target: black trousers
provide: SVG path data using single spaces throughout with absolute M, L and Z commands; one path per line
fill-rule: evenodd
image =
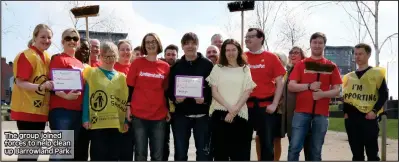
M 38 122 L 20 121 L 16 121 L 17 127 L 20 132 L 26 130 L 44 130 L 46 125 L 46 122 Z M 30 155 L 19 155 L 17 161 L 36 161 L 38 160 L 38 156 Z M 33 158 L 30 158 L 31 157 Z
M 214 161 L 250 161 L 251 147 L 251 140 L 247 140 L 252 138 L 252 129 L 249 124 L 246 120 L 240 117 L 236 116 L 231 124 L 224 121 L 225 118 L 228 112 L 217 110 L 213 112 L 211 119 L 212 125 L 212 142 L 214 149 L 213 151 Z
M 164 161 L 168 161 L 168 160 L 170 153 L 170 137 L 171 131 L 170 133 L 171 127 L 171 121 L 167 122 L 166 123 L 165 132 L 164 147 L 163 156 L 162 160 Z
M 109 128 L 107 129 L 100 129 L 90 130 L 91 142 L 90 153 L 91 161 L 118 161 L 119 157 L 120 149 L 120 145 L 121 141 L 122 133 L 120 133 L 118 129 L 114 128 Z
M 90 134 L 89 136 L 90 131 L 85 129 L 84 127 L 81 127 L 81 129 L 79 133 L 79 137 L 77 145 L 77 150 L 75 154 L 75 159 L 78 161 L 88 161 L 89 156 L 89 152 Z
M 352 160 L 355 161 L 365 161 L 364 150 L 365 149 L 368 161 L 380 161 L 378 154 L 379 149 L 378 146 L 378 140 L 379 128 L 377 119 L 371 120 L 366 119 L 364 114 L 348 114 L 348 118 L 345 121 L 345 126 L 348 137 L 350 147 L 353 155 Z
M 129 127 L 128 131 L 122 134 L 122 139 L 119 158 L 119 161 L 133 161 L 134 143 L 134 136 L 133 127 L 129 126 Z
M 304 153 L 305 161 L 312 161 L 310 160 L 311 154 L 311 139 L 312 137 L 310 131 L 306 136 L 304 142 L 304 149 L 303 147 Z M 290 136 L 288 136 L 288 140 L 290 141 L 291 140 Z

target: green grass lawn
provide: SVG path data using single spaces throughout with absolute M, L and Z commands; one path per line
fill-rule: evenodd
M 338 105 L 330 105 L 329 107 L 329 111 L 339 111 L 339 109 Z
M 388 138 L 394 139 L 398 139 L 398 119 L 388 119 L 387 124 L 387 134 Z M 329 130 L 342 132 L 346 132 L 345 130 L 344 119 L 342 118 L 329 118 Z M 380 136 L 381 134 L 381 129 L 380 127 Z

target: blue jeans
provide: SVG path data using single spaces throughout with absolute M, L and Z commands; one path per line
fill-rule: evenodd
M 48 115 L 49 121 L 49 125 L 51 130 L 73 130 L 74 132 L 74 149 L 72 153 L 74 154 L 77 150 L 78 137 L 82 124 L 82 112 L 80 111 L 70 110 L 63 108 L 53 108 L 49 113 L 49 117 Z M 60 160 L 64 161 L 69 159 L 55 159 L 58 157 L 54 156 L 52 156 L 49 158 L 53 161 L 58 160 L 56 161 Z
M 174 114 L 173 119 L 172 128 L 174 140 L 175 150 L 174 161 L 187 161 L 188 159 L 189 140 L 191 136 L 191 130 L 193 130 L 194 137 L 196 150 L 196 161 L 209 161 L 208 153 L 206 149 L 207 143 L 209 140 L 208 130 L 209 124 L 209 120 L 210 120 L 208 115 L 198 118 L 189 118 L 182 114 Z
M 324 143 L 324 139 L 328 128 L 328 117 L 320 115 L 315 115 L 312 121 L 312 114 L 302 113 L 296 113 L 295 111 L 292 121 L 292 132 L 291 139 L 289 144 L 288 157 L 288 161 L 298 161 L 300 153 L 304 145 L 305 138 L 308 133 L 309 129 L 310 129 L 312 135 L 311 138 L 311 142 L 310 161 L 321 161 L 322 159 L 321 157 L 322 147 Z
M 148 151 L 148 145 L 149 143 L 150 151 L 151 161 L 162 161 L 164 149 L 165 130 L 166 124 L 166 119 L 160 120 L 149 120 L 141 119 L 136 117 L 132 117 L 132 125 L 134 137 L 135 148 L 134 149 L 134 161 L 147 161 Z

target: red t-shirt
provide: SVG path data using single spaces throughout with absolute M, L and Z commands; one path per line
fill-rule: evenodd
M 152 62 L 143 57 L 135 59 L 131 64 L 129 72 L 127 76 L 127 84 L 134 87 L 134 91 L 132 95 L 131 104 L 131 112 L 134 116 L 142 119 L 151 120 L 161 120 L 165 118 L 168 111 L 164 94 L 167 87 L 168 76 L 170 71 L 170 67 L 166 62 L 159 60 Z
M 126 75 L 128 74 L 130 67 L 131 64 L 130 63 L 126 65 L 121 64 L 118 62 L 116 62 L 114 66 L 114 69 L 117 71 L 124 73 Z
M 16 74 L 17 78 L 21 79 L 26 81 L 30 79 L 30 78 L 33 73 L 33 69 L 34 69 L 24 54 L 25 53 L 21 53 L 21 54 L 16 62 L 17 62 L 17 69 Z M 11 118 L 14 120 L 30 121 L 37 122 L 45 122 L 49 119 L 46 115 L 42 115 L 19 112 L 15 112 L 11 110 Z M 43 62 L 45 62 L 44 55 L 42 52 L 35 47 L 34 46 L 30 46 L 29 48 L 34 50 L 40 57 Z
M 82 71 L 83 71 L 84 67 L 83 63 L 74 57 L 72 57 L 66 54 L 62 53 L 62 54 L 52 57 L 54 58 L 51 60 L 49 68 L 50 70 L 49 76 L 52 78 L 51 68 L 74 69 L 78 69 Z M 70 110 L 75 110 L 80 111 L 82 110 L 83 92 L 82 90 L 81 92 L 82 94 L 75 100 L 67 100 L 58 96 L 55 94 L 51 94 L 50 99 L 50 105 L 49 109 L 58 108 L 64 108 Z M 65 93 L 69 93 L 71 91 L 64 91 Z M 82 85 L 84 85 L 83 78 L 82 80 Z
M 322 91 L 327 91 L 331 89 L 330 87 L 334 85 L 342 84 L 342 82 L 339 71 L 335 63 L 331 62 L 331 61 L 324 58 L 319 60 L 315 60 L 311 58 L 307 58 L 296 64 L 291 74 L 290 75 L 289 80 L 295 80 L 301 84 L 309 84 L 317 81 L 317 73 L 305 73 L 305 62 L 309 61 L 314 62 L 325 64 L 333 65 L 336 67 L 331 74 L 320 74 L 320 79 L 321 85 L 320 87 Z M 296 99 L 296 107 L 294 111 L 304 113 L 312 113 L 313 107 L 313 102 L 314 104 L 312 93 L 309 89 L 298 93 L 297 92 Z M 323 98 L 316 101 L 315 113 L 320 115 L 329 116 L 329 106 L 330 98 Z
M 274 96 L 276 88 L 275 83 L 275 78 L 279 76 L 283 76 L 286 72 L 277 55 L 267 51 L 265 51 L 260 54 L 254 54 L 250 52 L 245 53 L 248 59 L 248 65 L 250 68 L 253 81 L 258 85 L 253 89 L 253 91 L 249 97 L 255 97 L 259 99 L 267 98 Z M 273 102 L 260 102 L 259 105 L 261 107 L 265 107 L 271 104 Z M 253 102 L 247 102 L 248 107 L 253 107 Z

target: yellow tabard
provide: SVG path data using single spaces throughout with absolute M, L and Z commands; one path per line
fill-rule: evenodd
M 124 125 L 126 114 L 126 104 L 128 96 L 128 88 L 126 82 L 126 76 L 118 71 L 112 79 L 113 80 L 109 80 L 105 75 L 99 68 L 95 67 L 96 68 L 85 68 L 83 75 L 89 86 L 89 118 L 91 125 L 91 129 L 118 128 L 120 132 L 125 133 Z
M 50 92 L 45 90 L 40 90 L 31 91 L 23 89 L 16 85 L 15 86 L 16 82 L 14 82 L 13 89 L 11 105 L 11 110 L 15 112 L 19 112 L 40 115 L 48 115 L 49 107 Z M 22 52 L 30 63 L 33 69 L 32 74 L 28 81 L 29 82 L 35 84 L 40 84 L 46 82 L 48 79 L 49 68 L 50 58 L 46 51 L 43 52 L 45 62 L 41 59 L 40 55 L 35 52 L 34 50 L 30 48 Z M 21 55 L 22 54 L 18 54 L 14 60 L 13 71 L 14 76 L 17 76 L 18 60 Z
M 385 76 L 385 69 L 380 67 L 373 67 L 363 74 L 363 76 L 359 79 L 354 71 L 347 74 L 343 77 L 343 96 L 344 102 L 348 103 L 356 107 L 359 111 L 363 113 L 367 113 L 371 111 L 376 103 L 378 99 L 378 90 L 380 87 Z M 377 114 L 384 112 L 382 108 Z

